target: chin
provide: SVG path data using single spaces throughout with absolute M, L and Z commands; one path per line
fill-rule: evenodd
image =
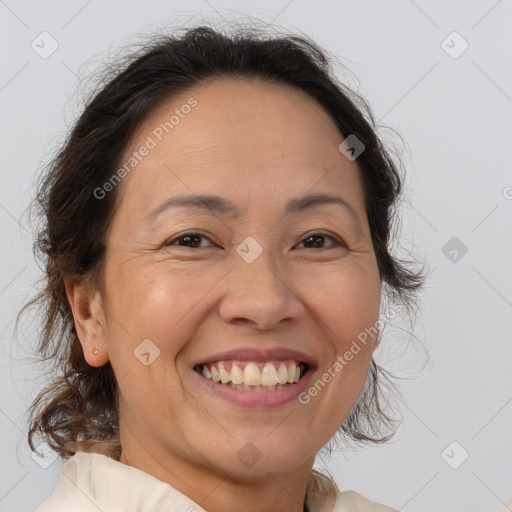
M 268 478 L 268 473 L 289 473 L 309 459 L 314 460 L 316 453 L 313 449 L 307 449 L 305 441 L 298 440 L 291 442 L 289 437 L 276 435 L 274 431 L 268 438 L 268 431 L 252 436 L 248 435 L 234 439 L 230 446 L 226 446 L 222 449 L 217 445 L 212 451 L 210 460 L 214 460 L 216 465 L 226 474 L 232 473 L 241 477 L 261 475 L 262 478 Z M 269 439 L 274 436 L 274 439 Z

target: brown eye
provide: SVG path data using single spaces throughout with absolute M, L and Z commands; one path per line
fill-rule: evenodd
M 319 249 L 328 248 L 332 248 L 338 246 L 343 246 L 343 244 L 334 237 L 326 234 L 320 233 L 314 233 L 302 239 L 302 240 L 299 244 L 304 244 L 304 248 L 321 248 Z M 326 240 L 330 240 L 330 246 L 329 243 L 326 247 Z
M 197 248 L 201 247 L 201 240 L 208 240 L 208 238 L 201 234 L 197 233 L 185 233 L 174 238 L 168 241 L 163 245 L 168 246 L 178 246 L 190 248 Z

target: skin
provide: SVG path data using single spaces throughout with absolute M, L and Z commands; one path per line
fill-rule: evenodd
M 350 161 L 337 149 L 343 138 L 325 110 L 306 94 L 280 85 L 237 79 L 208 81 L 164 102 L 142 122 L 127 151 L 127 155 L 141 146 L 154 129 L 192 96 L 199 104 L 122 180 L 117 209 L 108 234 L 102 290 L 88 291 L 85 284 L 66 279 L 67 292 L 86 360 L 93 367 L 111 361 L 120 390 L 121 462 L 138 468 L 177 488 L 208 511 L 302 511 L 307 483 L 316 455 L 343 423 L 362 390 L 377 340 L 373 338 L 306 406 L 295 401 L 274 409 L 246 410 L 205 391 L 191 365 L 217 352 L 242 347 L 288 347 L 310 354 L 318 363 L 313 383 L 347 350 L 359 334 L 378 320 L 381 286 L 366 213 L 360 170 L 356 161 Z M 196 208 L 177 208 L 166 211 L 154 223 L 143 223 L 144 217 L 169 196 L 191 194 L 216 194 L 234 202 L 242 210 L 237 218 Z M 330 204 L 284 215 L 285 202 L 309 193 L 337 194 L 350 204 L 357 217 L 341 206 Z M 249 235 L 261 245 L 263 253 L 250 265 L 237 254 L 236 246 Z M 146 367 L 133 352 L 148 337 L 160 349 L 160 356 Z M 251 468 L 242 464 L 236 454 L 248 441 L 255 445 L 263 457 Z M 190 230 L 205 235 L 199 248 L 163 244 Z M 324 248 L 307 247 L 304 236 L 320 231 L 335 238 L 323 238 Z

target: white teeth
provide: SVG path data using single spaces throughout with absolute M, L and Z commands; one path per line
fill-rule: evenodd
M 219 364 L 219 370 L 221 382 L 224 384 L 227 384 L 231 379 L 230 373 L 229 373 L 225 370 L 224 365 L 221 361 Z
M 279 369 L 277 373 L 278 375 L 278 383 L 280 384 L 284 384 L 288 382 L 288 371 L 285 364 L 281 363 L 279 367 Z
M 267 361 L 260 372 L 261 363 L 251 362 L 239 362 L 233 361 L 230 365 L 224 361 L 202 365 L 201 373 L 206 378 L 225 385 L 236 386 L 240 389 L 245 389 L 260 390 L 260 388 L 268 390 L 279 389 L 286 385 L 295 383 L 300 380 L 301 372 L 301 365 L 293 360 L 286 361 Z M 226 370 L 228 369 L 231 365 L 231 371 Z
M 243 383 L 247 385 L 258 386 L 261 384 L 261 374 L 258 367 L 255 363 L 249 362 L 245 367 L 243 375 Z
M 212 365 L 211 368 L 211 379 L 216 382 L 220 382 L 221 379 L 220 376 L 219 372 L 216 366 Z
M 289 368 L 287 374 L 287 381 L 288 383 L 292 383 L 296 382 L 295 379 L 295 374 L 297 366 L 296 365 L 293 361 Z
M 261 385 L 266 386 L 274 386 L 279 383 L 281 384 L 283 383 L 279 378 L 278 373 L 275 367 L 271 362 L 267 362 L 264 367 L 261 373 Z M 285 365 L 281 364 L 280 369 Z M 286 366 L 285 369 L 286 372 Z
M 233 384 L 238 385 L 243 384 L 244 380 L 244 372 L 234 363 L 232 364 L 231 373 L 231 381 Z
M 207 378 L 210 379 L 211 379 L 211 374 L 209 369 L 207 365 L 203 365 L 202 370 L 202 375 Z
M 244 384 L 238 385 L 240 386 L 235 386 L 230 383 L 226 386 L 237 388 L 236 389 L 247 391 L 264 392 L 279 390 L 285 387 L 287 386 L 278 384 L 274 386 L 262 386 L 264 385 L 256 386 L 248 386 Z

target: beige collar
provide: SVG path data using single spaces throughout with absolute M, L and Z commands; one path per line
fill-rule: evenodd
M 207 512 L 203 508 L 171 486 L 136 468 L 124 464 L 104 455 L 93 453 L 78 452 L 62 465 L 60 479 L 51 495 L 35 512 L 98 512 L 103 511 L 118 512 Z M 308 487 L 308 495 L 307 502 L 310 512 L 397 512 L 392 509 L 372 502 L 353 492 L 338 492 L 336 503 L 322 495 L 321 489 Z

